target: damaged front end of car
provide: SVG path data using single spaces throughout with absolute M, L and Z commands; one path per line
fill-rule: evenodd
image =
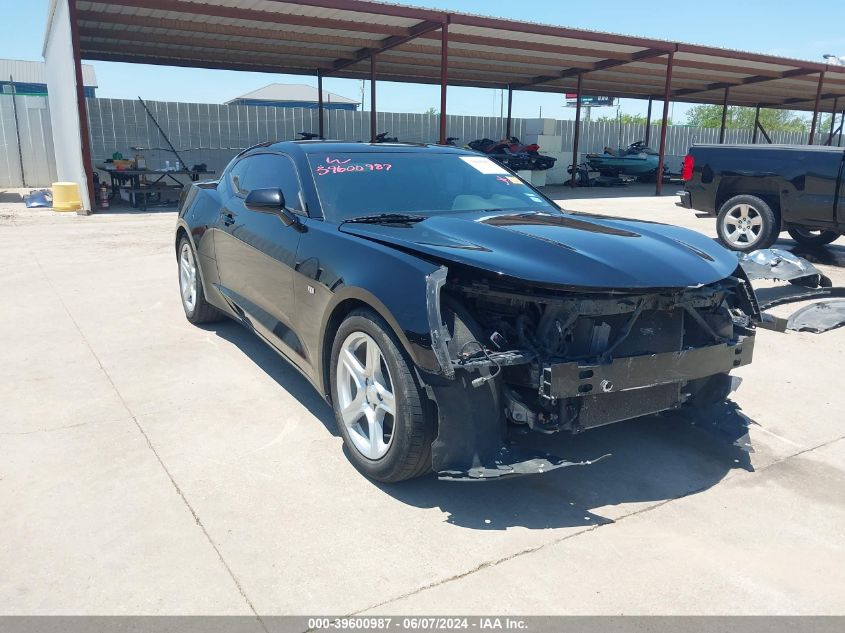
M 442 371 L 419 375 L 438 411 L 438 434 L 432 445 L 432 466 L 442 479 L 488 479 L 511 475 L 545 472 L 567 466 L 593 463 L 522 451 L 509 440 L 511 432 L 528 431 L 544 434 L 563 432 L 575 434 L 600 426 L 689 405 L 708 404 L 724 400 L 730 391 L 730 370 L 751 363 L 759 308 L 752 288 L 741 267 L 724 280 L 696 287 L 645 290 L 552 288 L 505 280 L 468 267 L 441 267 L 427 278 L 427 301 L 432 347 Z

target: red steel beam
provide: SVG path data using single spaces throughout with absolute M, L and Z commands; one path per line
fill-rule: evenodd
M 627 55 L 625 59 L 605 59 L 593 63 L 585 69 L 570 68 L 562 71 L 554 75 L 546 75 L 536 77 L 530 81 L 517 87 L 518 88 L 525 88 L 562 79 L 579 76 L 584 73 L 596 71 L 605 70 L 630 63 L 664 55 L 667 51 L 660 49 L 648 49 Z
M 451 19 L 453 26 L 457 24 L 510 32 L 526 33 L 610 44 L 624 45 L 641 48 L 657 48 L 669 52 L 675 50 L 675 44 L 664 41 L 582 30 L 563 27 L 516 21 L 465 14 L 456 13 L 451 15 Z
M 507 111 L 506 127 L 505 130 L 505 138 L 509 140 L 512 136 L 512 115 L 513 93 L 513 88 L 509 83 L 508 88 Z
M 78 14 L 80 21 L 87 23 L 84 28 L 97 28 L 110 33 L 110 37 L 122 38 L 132 30 L 126 29 L 108 29 L 103 27 L 112 26 L 120 26 L 133 27 L 137 33 L 146 33 L 145 29 L 166 29 L 172 31 L 242 37 L 279 43 L 280 39 L 286 44 L 293 42 L 320 43 L 333 47 L 345 47 L 357 49 L 373 45 L 373 39 L 357 37 L 330 36 L 323 34 L 304 33 L 288 29 L 282 30 L 263 27 L 258 23 L 248 26 L 172 19 L 163 24 L 161 19 L 149 16 L 131 15 L 80 10 Z
M 376 95 L 376 55 L 370 55 L 370 71 L 371 93 L 370 116 L 371 138 L 371 142 L 375 142 L 378 133 L 377 130 L 377 118 Z
M 670 99 L 671 101 L 671 87 L 674 57 L 674 53 L 669 53 L 667 61 L 665 83 L 663 107 L 663 118 L 661 122 L 661 132 L 659 150 L 659 158 L 656 176 L 656 184 L 655 195 L 662 195 L 663 179 L 663 172 L 665 164 L 665 153 Z
M 297 0 L 295 4 L 300 5 L 354 12 L 422 20 L 437 20 L 442 21 L 445 15 L 444 13 L 436 10 L 382 3 L 378 3 L 362 0 Z M 269 1 L 290 4 L 290 0 L 271 0 Z
M 725 139 L 726 123 L 728 108 L 729 90 L 731 89 L 728 87 L 724 87 L 724 94 L 722 106 L 722 112 L 720 129 L 719 142 L 720 144 L 724 144 Z
M 798 68 L 780 73 L 776 76 L 766 75 L 759 75 L 751 76 L 735 82 L 721 82 L 711 83 L 701 89 L 686 89 L 678 90 L 673 93 L 673 97 L 688 96 L 693 94 L 737 86 L 749 85 L 782 79 L 807 75 L 814 74 L 815 71 L 803 68 Z
M 576 182 L 578 171 L 577 167 L 578 163 L 578 152 L 580 136 L 580 119 L 583 76 L 579 74 L 577 77 L 576 96 L 576 108 L 573 138 L 573 149 L 572 172 L 570 186 L 574 189 Z
M 183 35 L 161 34 L 142 31 L 129 31 L 117 32 L 104 29 L 81 27 L 80 34 L 81 38 L 119 39 L 132 42 L 167 44 L 184 47 L 210 48 L 237 51 L 250 53 L 261 52 L 271 54 L 294 56 L 327 57 L 327 61 L 331 60 L 337 56 L 331 54 L 327 54 L 324 49 L 316 47 L 300 47 L 277 44 L 223 40 Z M 347 61 L 351 61 L 352 55 L 350 51 Z M 352 62 L 357 63 L 357 59 Z
M 690 44 L 678 43 L 677 51 L 680 53 L 689 53 L 701 55 L 711 56 L 741 61 L 749 61 L 794 67 L 799 67 L 813 70 L 819 72 L 825 69 L 825 64 L 754 53 Z
M 279 70 L 277 65 L 246 62 L 211 58 L 207 56 L 196 59 L 166 59 L 160 55 L 130 54 L 118 48 L 89 51 L 84 59 L 128 63 L 138 63 L 159 66 L 214 69 L 219 70 L 232 70 L 278 74 Z M 415 83 L 439 85 L 439 78 L 420 74 L 409 75 L 404 69 L 386 70 L 381 63 L 379 73 L 383 80 L 401 82 L 406 80 L 412 75 Z M 450 80 L 453 84 L 457 83 L 462 86 L 492 89 L 501 87 L 501 77 L 492 75 L 489 80 L 482 80 L 475 77 L 462 77 L 450 72 Z M 289 74 L 313 76 L 315 66 L 306 67 L 286 68 L 285 72 Z M 369 79 L 369 71 L 346 74 L 347 78 L 362 79 Z
M 68 6 L 71 35 L 71 41 L 75 78 L 81 148 L 83 167 L 87 179 L 88 199 L 91 209 L 82 209 L 86 211 L 94 211 L 97 193 L 94 187 L 94 171 L 89 130 L 87 106 L 84 93 L 84 84 L 82 71 L 81 54 L 77 15 L 76 0 L 68 0 Z
M 98 4 L 105 7 L 112 6 L 119 6 L 143 9 L 150 9 L 205 16 L 296 26 L 301 26 L 340 30 L 355 33 L 367 33 L 402 36 L 407 34 L 407 28 L 380 24 L 369 21 L 356 22 L 331 18 L 319 18 L 315 17 L 203 3 L 188 2 L 181 0 L 111 0 L 105 3 L 94 0 L 92 4 Z M 109 13 L 103 13 L 103 21 L 108 21 Z M 163 21 L 160 26 L 165 27 L 167 22 Z
M 317 71 L 318 107 L 318 132 L 320 140 L 324 138 L 324 110 L 323 87 L 323 73 L 319 70 Z
M 825 74 L 825 70 L 822 70 L 819 74 L 819 79 L 818 81 L 813 114 L 809 136 L 808 144 L 812 145 L 816 129 L 824 80 Z
M 373 55 L 384 52 L 401 45 L 409 42 L 418 37 L 422 34 L 442 28 L 444 22 L 436 22 L 426 21 L 418 24 L 408 29 L 408 34 L 401 36 L 392 36 L 380 41 L 377 46 L 370 48 L 363 48 L 355 52 L 352 59 L 339 59 L 333 62 L 329 68 L 324 71 L 324 75 L 339 71 L 365 60 Z
M 572 56 L 576 57 L 595 58 L 626 59 L 629 53 L 604 51 L 599 48 L 568 46 L 544 43 L 476 35 L 460 34 L 453 31 L 450 35 L 450 42 L 454 44 L 465 44 L 485 46 L 501 50 L 516 50 L 546 53 L 551 55 Z M 436 39 L 434 34 L 425 34 L 420 39 Z M 585 60 L 585 64 L 594 63 Z
M 449 27 L 448 20 L 442 24 L 441 31 L 441 49 L 440 104 L 439 127 L 439 142 L 446 145 L 447 131 L 447 97 L 449 54 L 448 48 L 449 40 Z

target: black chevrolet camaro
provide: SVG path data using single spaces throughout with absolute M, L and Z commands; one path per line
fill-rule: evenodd
M 483 155 L 453 147 L 302 141 L 259 145 L 236 155 L 218 181 L 195 183 L 181 203 L 175 241 L 182 301 L 188 320 L 197 325 L 228 317 L 245 325 L 302 372 L 334 408 L 340 432 L 358 469 L 376 480 L 393 482 L 436 471 L 441 477 L 479 479 L 536 472 L 573 464 L 556 456 L 526 452 L 510 439 L 513 431 L 577 433 L 593 427 L 680 407 L 704 406 L 728 396 L 731 369 L 751 362 L 757 301 L 734 255 L 704 236 L 674 226 L 567 213 L 519 177 Z

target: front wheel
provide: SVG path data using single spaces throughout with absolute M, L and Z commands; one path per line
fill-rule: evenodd
M 720 242 L 728 248 L 736 251 L 745 252 L 768 248 L 776 241 L 780 231 L 779 221 L 772 209 L 763 199 L 750 195 L 739 195 L 731 198 L 722 205 L 717 216 L 717 231 Z
M 338 427 L 353 462 L 367 476 L 380 482 L 395 482 L 419 476 L 430 471 L 432 442 L 434 433 L 433 417 L 422 390 L 415 379 L 410 361 L 403 352 L 386 322 L 376 314 L 368 310 L 353 311 L 340 326 L 334 340 L 331 358 L 331 378 L 332 400 Z
M 792 225 L 787 228 L 789 234 L 795 241 L 801 245 L 809 247 L 820 247 L 831 243 L 841 236 L 838 232 L 818 229 L 813 229 Z

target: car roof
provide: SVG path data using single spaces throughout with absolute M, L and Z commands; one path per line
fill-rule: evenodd
M 468 155 L 475 155 L 476 152 L 459 147 L 430 144 L 397 142 L 387 143 L 379 143 L 327 140 L 299 140 L 293 141 L 266 142 L 244 150 L 241 155 L 268 150 L 283 152 L 291 154 L 318 154 L 327 152 L 338 153 L 436 153 Z

